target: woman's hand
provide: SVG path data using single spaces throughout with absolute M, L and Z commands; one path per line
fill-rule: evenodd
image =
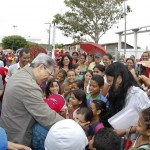
M 128 130 L 130 129 L 130 134 L 135 133 L 136 132 L 136 126 L 130 127 L 129 129 L 126 130 L 126 129 L 114 129 L 114 130 L 118 135 L 121 136 L 121 137 L 127 134 L 126 134 Z M 130 128 L 131 128 L 131 129 Z
M 141 79 L 147 87 L 150 87 L 150 79 L 148 78 L 144 75 L 140 75 L 139 77 L 140 81 Z
M 8 140 L 8 148 L 6 149 L 11 150 L 32 150 L 32 149 L 26 146 L 20 144 L 16 144 L 12 142 L 9 142 Z
M 126 134 L 126 130 L 124 129 L 115 129 L 114 131 L 120 136 L 122 137 L 123 136 Z

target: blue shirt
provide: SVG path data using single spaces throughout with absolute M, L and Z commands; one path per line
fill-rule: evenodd
M 92 99 L 91 94 L 87 94 L 86 96 L 87 100 L 87 106 L 89 107 L 92 100 L 100 100 L 106 103 L 107 106 L 108 101 L 106 97 L 104 97 L 100 92 L 99 94 L 96 98 Z
M 4 129 L 0 127 L 0 150 L 7 150 L 8 140 L 7 142 L 7 137 L 6 133 Z

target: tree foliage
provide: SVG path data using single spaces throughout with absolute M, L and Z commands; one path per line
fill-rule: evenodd
M 36 46 L 31 46 L 27 48 L 29 49 L 31 56 L 31 60 L 33 60 L 39 53 L 43 53 L 47 54 L 47 51 L 42 47 L 38 45 L 34 45 Z
M 65 5 L 70 9 L 64 14 L 56 14 L 54 17 L 53 23 L 56 23 L 58 28 L 63 31 L 63 34 L 68 37 L 73 37 L 74 39 L 79 38 L 77 39 L 82 38 L 88 35 L 91 39 L 97 43 L 102 35 L 106 33 L 106 31 L 110 29 L 124 14 L 122 4 L 124 0 L 66 0 L 64 1 Z
M 40 44 L 33 42 L 27 41 L 27 47 L 26 45 L 27 48 L 31 46 L 38 46 Z
M 20 48 L 25 47 L 27 46 L 27 42 L 25 38 L 22 37 L 17 35 L 12 35 L 14 36 L 7 36 L 2 39 L 2 45 L 3 49 L 12 49 L 16 51 L 16 50 Z
M 60 44 L 56 43 L 55 48 L 56 49 L 61 49 L 63 45 L 64 44 Z

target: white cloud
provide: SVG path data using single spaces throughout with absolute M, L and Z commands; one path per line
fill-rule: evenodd
M 150 10 L 149 8 L 150 4 L 150 0 L 127 0 L 125 4 L 131 6 L 132 12 L 127 15 L 126 19 L 126 23 L 127 29 L 131 29 L 146 26 L 150 26 L 150 22 L 149 18 Z M 118 41 L 118 35 L 114 34 L 118 31 L 123 31 L 124 29 L 124 19 L 122 19 L 121 21 L 120 19 L 118 26 L 119 28 L 117 29 L 115 25 L 115 28 L 109 31 L 108 32 L 108 33 L 101 38 L 100 43 L 104 43 Z M 146 48 L 147 45 L 150 49 L 150 35 L 147 31 L 147 33 L 138 34 L 138 46 L 143 47 L 141 48 Z M 134 35 L 127 35 L 127 43 L 128 43 L 134 46 Z M 122 37 L 122 41 L 124 41 L 124 37 Z
M 0 25 L 0 39 L 4 36 L 11 35 L 14 33 L 31 39 L 40 39 L 45 43 L 49 42 L 48 41 L 48 34 L 46 30 L 47 30 L 49 26 L 43 23 L 47 22 L 51 22 L 53 19 L 53 15 L 57 13 L 62 13 L 66 11 L 66 8 L 63 2 L 63 0 L 54 0 L 56 1 L 48 0 L 0 0 L 0 18 L 1 22 Z M 132 10 L 132 14 L 131 12 L 127 17 L 127 29 L 150 25 L 150 21 L 149 17 L 150 11 L 149 7 L 150 5 L 150 0 L 129 0 L 125 3 L 130 5 Z M 117 42 L 118 40 L 118 36 L 114 33 L 119 30 L 124 30 L 124 20 L 119 21 L 119 29 L 113 29 L 109 31 L 108 32 L 108 33 L 101 38 L 100 43 Z M 144 33 L 146 34 L 139 34 L 138 37 L 138 45 L 145 48 L 146 46 L 150 46 L 150 37 L 149 33 Z M 73 41 L 71 38 L 67 38 L 63 36 L 61 31 L 57 30 L 56 33 L 56 43 L 69 43 Z M 133 45 L 134 41 L 133 39 L 133 35 L 129 36 L 127 36 L 127 42 Z M 13 26 L 13 25 L 17 25 L 19 27 L 16 27 L 14 31 Z M 51 44 L 52 42 L 52 29 L 51 31 Z

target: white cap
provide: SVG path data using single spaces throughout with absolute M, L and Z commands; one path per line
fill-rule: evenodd
M 79 124 L 77 124 L 74 120 L 70 119 L 64 119 L 66 120 L 62 120 L 54 124 L 49 131 L 46 138 L 45 143 L 45 150 L 84 150 L 88 143 L 88 140 L 86 136 L 84 131 Z

